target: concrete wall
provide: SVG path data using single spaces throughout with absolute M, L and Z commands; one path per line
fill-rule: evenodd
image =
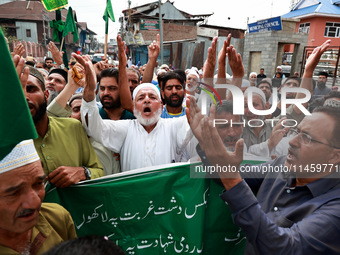
M 283 30 L 279 31 L 273 31 L 252 33 L 245 35 L 243 58 L 243 62 L 245 69 L 245 78 L 248 77 L 250 72 L 255 72 L 259 73 L 261 67 L 265 69 L 265 73 L 268 77 L 272 77 L 276 70 L 276 66 L 281 65 L 284 44 L 295 44 L 295 51 L 296 55 L 295 57 L 296 61 L 292 64 L 291 72 L 300 71 L 301 67 L 301 62 L 303 54 L 304 47 L 307 46 L 308 39 L 308 35 L 304 34 L 295 33 L 296 23 L 297 21 L 283 19 L 282 22 Z M 256 70 L 250 70 L 249 66 L 251 62 L 250 56 L 252 52 L 261 52 L 261 60 L 259 66 L 257 66 Z

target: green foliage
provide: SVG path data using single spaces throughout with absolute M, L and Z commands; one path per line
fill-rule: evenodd
M 7 38 L 9 45 L 11 45 L 13 41 L 15 41 L 18 39 L 14 36 L 9 36 L 8 33 L 8 28 L 7 28 L 2 25 L 0 25 L 0 27 L 5 37 Z

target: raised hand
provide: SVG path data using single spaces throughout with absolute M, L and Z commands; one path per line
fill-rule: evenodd
M 243 159 L 243 149 L 244 143 L 242 138 L 236 144 L 236 148 L 235 152 L 228 152 L 225 148 L 221 138 L 220 137 L 217 130 L 213 125 L 215 117 L 215 108 L 214 104 L 210 109 L 209 117 L 201 115 L 201 112 L 194 99 L 190 99 L 190 110 L 187 110 L 187 116 L 190 115 L 190 126 L 193 133 L 198 140 L 201 148 L 205 153 L 209 161 L 215 169 L 226 167 L 233 167 L 238 169 Z M 230 189 L 231 188 L 241 181 L 241 177 L 238 171 L 234 171 L 224 172 L 218 171 L 219 175 L 226 189 Z
M 94 66 L 96 74 L 99 74 L 102 70 L 107 69 L 109 68 L 108 59 L 105 59 L 107 60 L 97 62 Z
M 160 49 L 160 36 L 158 33 L 156 42 L 155 40 L 149 45 L 148 49 L 149 59 L 146 66 L 143 76 L 142 81 L 144 83 L 150 83 L 152 80 L 154 73 L 154 69 L 157 65 L 157 59 L 159 55 Z
M 327 40 L 320 46 L 316 47 L 313 51 L 309 56 L 307 60 L 305 65 L 305 69 L 303 77 L 310 78 L 312 78 L 313 74 L 314 71 L 322 55 L 327 49 L 330 45 L 331 41 L 330 39 L 328 40 Z
M 48 50 L 51 52 L 53 60 L 58 64 L 56 65 L 60 65 L 63 64 L 63 56 L 64 52 L 62 51 L 61 53 L 59 50 L 54 43 L 55 42 L 50 41 L 48 45 Z
M 24 93 L 26 93 L 26 87 L 29 74 L 29 69 L 30 68 L 26 67 L 24 69 L 25 59 L 18 55 L 14 55 L 13 58 L 13 60 L 16 70 L 17 73 L 23 89 Z
M 97 83 L 97 81 L 95 69 L 89 56 L 87 55 L 81 56 L 74 53 L 72 53 L 72 55 L 77 61 L 80 64 L 85 68 L 85 74 L 86 72 L 85 79 L 85 85 L 83 95 L 84 100 L 87 102 L 93 101 L 95 98 L 95 91 Z
M 218 78 L 226 78 L 226 74 L 225 69 L 227 53 L 227 49 L 230 45 L 231 38 L 231 34 L 229 34 L 227 40 L 224 40 L 223 46 L 222 47 L 218 55 Z
M 285 117 L 281 119 L 280 120 L 275 126 L 272 131 L 271 135 L 268 141 L 268 146 L 269 152 L 271 152 L 273 148 L 277 146 L 277 145 L 282 139 L 284 135 L 288 132 L 289 128 L 289 127 L 282 128 L 282 121 L 283 123 L 286 119 L 286 117 Z
M 14 49 L 12 53 L 11 54 L 13 58 L 16 54 L 17 55 L 21 57 L 22 57 L 25 52 L 24 46 L 20 43 L 18 44 L 14 47 Z
M 208 55 L 206 60 L 204 64 L 203 75 L 204 78 L 213 78 L 214 76 L 214 71 L 216 63 L 216 58 L 217 40 L 218 38 L 216 37 L 214 38 L 213 39 L 211 45 L 208 49 Z
M 153 59 L 157 59 L 159 55 L 160 49 L 160 36 L 161 35 L 157 34 L 157 41 L 154 40 L 148 47 L 148 54 L 150 60 L 150 58 Z
M 121 40 L 123 39 L 121 37 L 118 33 L 117 37 L 118 53 L 119 63 L 119 67 L 126 67 L 127 63 L 127 58 L 125 52 L 125 42 Z
M 233 76 L 234 77 L 239 78 L 243 78 L 245 72 L 240 53 L 237 53 L 235 48 L 232 46 L 231 46 L 227 48 L 227 55 L 229 60 L 229 64 L 231 68 Z

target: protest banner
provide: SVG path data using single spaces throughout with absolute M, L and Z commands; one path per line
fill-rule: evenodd
M 158 168 L 149 168 L 141 170 L 134 170 L 89 181 L 83 182 L 65 189 L 50 188 L 47 192 L 44 202 L 54 202 L 63 205 L 72 215 L 78 236 L 90 235 L 94 234 L 108 237 L 113 240 L 129 254 L 179 254 L 183 253 L 198 254 L 243 254 L 246 239 L 239 227 L 234 224 L 228 207 L 218 196 L 225 190 L 212 179 L 202 178 L 193 178 L 193 172 L 190 178 L 190 168 L 200 163 L 195 164 L 171 164 Z

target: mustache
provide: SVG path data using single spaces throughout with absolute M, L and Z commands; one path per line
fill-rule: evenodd
M 33 209 L 25 209 L 21 211 L 20 211 L 17 216 L 18 217 L 20 217 L 28 215 L 33 213 L 36 211 Z
M 34 109 L 36 109 L 35 105 L 32 103 L 27 101 L 28 106 Z
M 241 138 L 237 137 L 228 137 L 222 140 L 225 142 L 235 142 L 235 143 Z
M 102 99 L 106 99 L 104 98 L 109 99 L 113 100 L 114 99 L 110 96 L 103 96 Z

